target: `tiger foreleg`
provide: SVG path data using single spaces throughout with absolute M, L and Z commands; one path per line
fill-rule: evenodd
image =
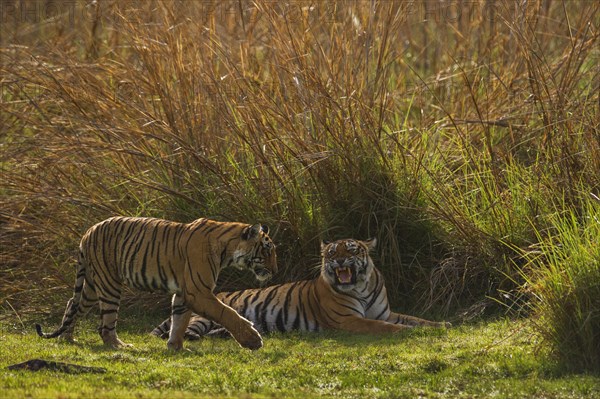
M 339 322 L 338 329 L 351 332 L 369 334 L 392 333 L 402 331 L 411 327 L 406 325 L 389 323 L 388 321 L 368 319 L 358 316 L 344 316 Z
M 391 312 L 387 320 L 387 322 L 394 324 L 408 326 L 412 327 L 419 326 L 441 328 L 447 328 L 451 326 L 451 324 L 446 322 L 437 322 L 419 318 L 412 316 Z
M 211 293 L 211 295 L 202 298 L 192 297 L 195 301 L 188 304 L 194 312 L 210 320 L 219 324 L 230 332 L 231 334 L 242 347 L 254 350 L 261 348 L 263 344 L 262 338 L 258 331 L 254 329 L 252 323 L 238 314 L 235 310 L 223 303 Z
M 183 347 L 184 336 L 190 320 L 191 315 L 191 311 L 185 304 L 183 296 L 175 294 L 172 300 L 171 323 L 167 345 L 168 349 L 173 350 L 181 350 Z

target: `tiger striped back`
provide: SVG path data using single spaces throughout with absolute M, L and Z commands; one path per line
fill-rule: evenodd
M 217 294 L 218 298 L 252 322 L 257 330 L 264 333 L 275 331 L 286 332 L 294 330 L 312 332 L 330 329 L 367 333 L 392 332 L 415 326 L 427 326 L 442 327 L 447 324 L 434 322 L 392 312 L 390 308 L 383 277 L 374 265 L 368 251 L 375 247 L 376 240 L 361 241 L 353 239 L 347 239 L 322 244 L 322 257 L 321 272 L 318 278 L 261 288 L 221 293 Z M 219 325 L 198 315 L 193 315 L 185 334 L 188 339 L 195 339 L 219 329 Z M 169 337 L 170 319 L 167 319 L 152 331 L 153 336 Z
M 62 335 L 71 339 L 76 320 L 98 303 L 101 311 L 102 323 L 100 333 L 105 343 L 116 347 L 125 345 L 116 335 L 116 324 L 122 288 L 124 284 L 141 290 L 173 293 L 174 330 L 167 346 L 173 349 L 181 349 L 184 331 L 192 310 L 228 327 L 242 346 L 255 349 L 263 345 L 260 336 L 252 327 L 250 323 L 217 299 L 213 293 L 220 270 L 226 267 L 234 267 L 251 270 L 258 280 L 264 280 L 277 270 L 275 246 L 268 235 L 268 228 L 259 224 L 253 225 L 231 222 L 219 222 L 207 219 L 199 219 L 187 224 L 152 218 L 112 217 L 91 227 L 84 235 L 80 243 L 78 270 L 73 296 L 67 305 L 61 326 L 52 334 L 42 334 L 40 325 L 35 326 L 39 335 L 48 339 Z

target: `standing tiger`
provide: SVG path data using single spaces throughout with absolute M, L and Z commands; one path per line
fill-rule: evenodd
M 259 281 L 267 280 L 277 269 L 275 246 L 268 235 L 268 227 L 231 222 L 219 222 L 202 218 L 187 224 L 152 218 L 112 217 L 91 227 L 84 235 L 80 243 L 77 273 L 73 297 L 68 301 L 61 325 L 54 333 L 43 334 L 40 325 L 36 324 L 37 333 L 44 338 L 53 338 L 62 335 L 71 340 L 76 319 L 88 312 L 92 306 L 99 302 L 101 317 L 100 334 L 105 344 L 115 347 L 127 346 L 117 337 L 116 328 L 117 316 L 123 284 L 146 291 L 159 291 L 173 293 L 172 308 L 173 321 L 167 346 L 177 351 L 183 347 L 184 334 L 192 311 L 224 326 L 244 348 L 257 349 L 262 346 L 262 339 L 251 323 L 217 298 L 213 292 L 220 270 L 230 266 L 251 270 Z
M 322 262 L 320 275 L 314 279 L 276 285 L 265 288 L 220 293 L 216 296 L 252 322 L 260 332 L 280 331 L 285 332 L 295 330 L 311 332 L 332 329 L 361 333 L 381 333 L 394 332 L 415 326 L 446 327 L 449 323 L 431 321 L 391 312 L 382 275 L 374 265 L 369 253 L 375 246 L 376 239 L 361 241 L 353 239 L 345 239 L 321 245 Z M 189 339 L 196 339 L 208 333 L 219 333 L 220 327 L 212 321 L 194 314 L 184 335 Z M 169 336 L 170 320 L 169 318 L 152 331 L 153 335 L 165 338 Z

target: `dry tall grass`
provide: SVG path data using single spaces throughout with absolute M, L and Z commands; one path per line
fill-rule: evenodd
M 203 215 L 225 220 L 260 221 L 273 225 L 282 263 L 280 281 L 309 276 L 318 260 L 318 240 L 346 236 L 379 237 L 378 263 L 384 271 L 395 305 L 446 312 L 514 288 L 521 255 L 511 247 L 526 247 L 537 242 L 531 224 L 541 231 L 551 226 L 546 217 L 559 204 L 577 210 L 582 197 L 598 190 L 600 181 L 599 10 L 597 2 L 542 0 L 538 1 L 410 2 L 366 1 L 349 2 L 193 1 L 110 2 L 10 1 L 0 2 L 1 101 L 0 105 L 1 177 L 2 300 L 22 310 L 31 304 L 37 312 L 53 289 L 66 298 L 71 285 L 70 264 L 81 233 L 93 223 L 113 214 L 157 216 L 186 221 Z M 241 276 L 225 276 L 223 287 L 245 284 Z

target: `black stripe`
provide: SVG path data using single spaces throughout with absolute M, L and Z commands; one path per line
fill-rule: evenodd
M 249 291 L 247 290 L 239 290 L 241 291 L 236 291 L 229 293 L 228 293 L 223 297 L 224 301 L 224 303 L 226 299 L 229 305 L 233 303 L 239 298 L 243 295 Z
M 268 325 L 267 322 L 267 314 L 269 310 L 273 311 L 273 306 L 272 302 L 274 297 L 277 292 L 276 287 L 275 288 L 270 290 L 267 295 L 263 302 L 262 310 L 262 314 L 256 316 L 261 318 L 260 319 L 262 323 L 263 331 L 269 331 Z
M 126 222 L 123 218 L 119 218 L 114 220 L 115 228 L 115 233 L 114 237 L 115 239 L 113 255 L 114 255 L 113 261 L 115 266 L 119 264 L 120 248 L 118 244 L 120 239 L 122 235 L 123 230 L 128 227 Z
M 224 229 L 217 237 L 217 239 L 219 239 L 226 234 L 237 227 L 239 227 L 235 224 L 233 224 L 225 228 Z
M 213 281 L 213 283 L 216 283 L 220 270 L 220 263 L 218 267 L 214 261 L 214 257 L 210 255 L 212 252 L 209 244 L 208 252 L 207 257 L 209 262 L 211 273 L 211 277 Z
M 111 281 L 106 280 L 106 275 L 98 273 L 96 278 L 99 279 L 99 289 L 97 291 L 103 292 L 109 295 L 114 298 L 120 299 L 121 294 L 120 283 L 118 288 L 110 282 Z M 111 278 L 113 276 L 107 276 Z
M 257 289 L 251 291 L 251 294 L 249 298 L 250 300 L 250 304 L 254 304 L 256 302 L 260 299 L 261 299 L 261 291 Z
M 180 258 L 183 254 L 181 252 L 179 242 L 180 244 L 181 236 L 184 231 L 184 226 L 182 225 L 176 225 L 173 231 L 173 236 L 172 243 L 173 241 L 172 252 L 174 254 L 179 253 Z
M 135 223 L 128 221 L 126 230 L 123 238 L 121 241 L 120 246 L 116 246 L 115 257 L 117 258 L 115 261 L 115 266 L 126 262 L 129 250 L 131 246 L 132 235 L 136 229 Z
M 198 273 L 194 274 L 196 275 L 197 279 L 196 279 L 192 277 L 191 280 L 198 292 L 202 292 L 206 290 L 205 289 L 212 292 L 212 287 L 209 287 L 202 279 L 200 274 Z M 205 288 L 203 290 L 196 282 L 196 280 L 199 280 L 201 285 Z M 192 268 L 190 267 L 189 267 L 190 269 Z M 191 270 L 190 273 L 191 275 Z
M 347 304 L 336 301 L 336 303 L 342 307 L 350 310 L 353 312 L 363 315 L 363 312 L 358 308 L 352 307 L 354 306 L 347 305 Z
M 288 320 L 289 314 L 290 303 L 292 298 L 292 295 L 299 292 L 298 287 L 298 285 L 303 282 L 301 281 L 297 281 L 295 282 L 290 284 L 289 287 L 288 291 L 286 295 L 282 304 L 282 308 L 284 309 L 284 320 L 281 321 L 286 325 Z M 300 302 L 300 298 L 298 296 L 298 302 Z
M 209 235 L 211 233 L 215 230 L 219 228 L 221 228 L 224 223 L 218 222 L 213 221 L 213 225 L 205 230 L 204 233 L 205 235 Z
M 248 295 L 244 297 L 243 303 L 243 307 L 240 309 L 238 309 L 244 311 L 245 313 L 248 308 L 250 299 L 252 298 L 252 295 Z
M 180 287 L 180 285 L 177 279 L 177 276 L 172 266 L 170 259 L 168 257 L 168 264 L 167 262 L 168 269 L 175 282 L 178 287 Z M 166 284 L 168 281 L 165 282 L 165 283 Z M 183 279 L 183 276 L 182 277 Z
M 278 313 L 277 314 L 276 319 L 276 323 L 275 323 L 277 330 L 281 332 L 285 332 L 286 330 L 286 325 L 284 321 L 284 309 L 287 310 L 287 308 L 280 308 Z
M 138 274 L 140 275 L 143 282 L 143 288 L 147 288 L 146 289 L 150 288 L 147 274 L 147 267 L 148 253 L 150 250 L 150 243 L 146 242 L 144 254 L 142 260 L 142 265 L 141 269 Z
M 189 243 L 197 231 L 203 228 L 207 221 L 205 218 L 202 222 L 195 226 L 192 230 L 188 230 L 188 238 L 184 246 L 184 247 L 189 254 L 188 248 L 189 244 Z M 206 235 L 208 233 L 206 232 L 202 232 Z M 218 222 L 214 222 L 212 223 L 216 223 Z
M 386 312 L 389 308 L 389 306 L 384 306 L 382 311 L 374 318 L 377 320 L 381 320 L 383 315 L 383 314 L 387 313 Z
M 157 247 L 155 256 L 159 282 L 161 284 L 161 288 L 166 291 L 168 290 L 168 279 L 165 270 L 161 264 L 160 260 L 161 258 L 161 254 L 160 250 L 164 242 L 161 242 Z
M 226 267 L 225 265 L 224 267 L 224 262 L 226 258 L 227 252 L 227 248 L 225 245 L 225 247 L 221 253 L 220 258 L 220 264 L 221 268 Z
M 300 308 L 297 307 L 296 310 L 296 315 L 292 325 L 292 329 L 294 330 L 298 330 L 300 327 L 300 319 L 301 313 Z
M 314 282 L 317 280 L 312 280 L 311 279 L 310 284 L 305 285 L 308 286 L 308 291 L 306 295 L 309 299 L 307 300 L 308 304 L 312 317 L 315 321 L 315 323 L 317 319 L 316 314 L 317 314 L 314 308 L 313 307 L 313 302 L 318 303 L 318 299 L 316 296 L 316 285 Z M 309 326 L 306 311 L 304 311 L 303 314 L 303 318 L 305 322 L 307 330 Z M 313 294 L 311 296 L 313 300 L 310 300 L 309 294 Z
M 173 315 L 180 315 L 185 313 L 188 312 L 189 308 L 185 306 L 176 306 L 178 307 L 173 307 L 171 313 Z
M 112 301 L 105 298 L 99 297 L 99 301 L 100 301 L 106 304 L 112 305 L 118 307 L 120 306 L 120 303 L 118 302 Z
M 145 243 L 145 239 L 147 230 L 147 226 L 150 222 L 150 220 L 144 219 L 142 223 L 139 225 L 138 232 L 136 239 L 137 244 L 134 249 L 131 255 L 131 259 L 128 260 L 129 264 L 129 272 L 128 277 L 133 282 L 138 282 L 139 272 L 137 269 L 136 260 L 140 254 L 142 245 Z M 141 284 L 141 282 L 138 283 Z
M 384 286 L 384 282 L 383 282 L 381 274 L 375 269 L 374 268 L 375 280 L 376 284 L 374 289 L 371 294 L 372 294 L 372 298 L 369 302 L 366 307 L 367 309 L 371 307 L 375 302 L 379 296 Z
M 130 257 L 135 257 L 135 249 L 136 243 L 139 238 L 140 234 L 140 224 L 133 221 L 131 221 L 131 229 L 128 233 L 126 238 L 123 243 L 121 247 L 121 257 L 118 264 L 116 265 L 120 271 L 124 276 L 128 276 L 126 265 L 132 265 L 134 260 Z

